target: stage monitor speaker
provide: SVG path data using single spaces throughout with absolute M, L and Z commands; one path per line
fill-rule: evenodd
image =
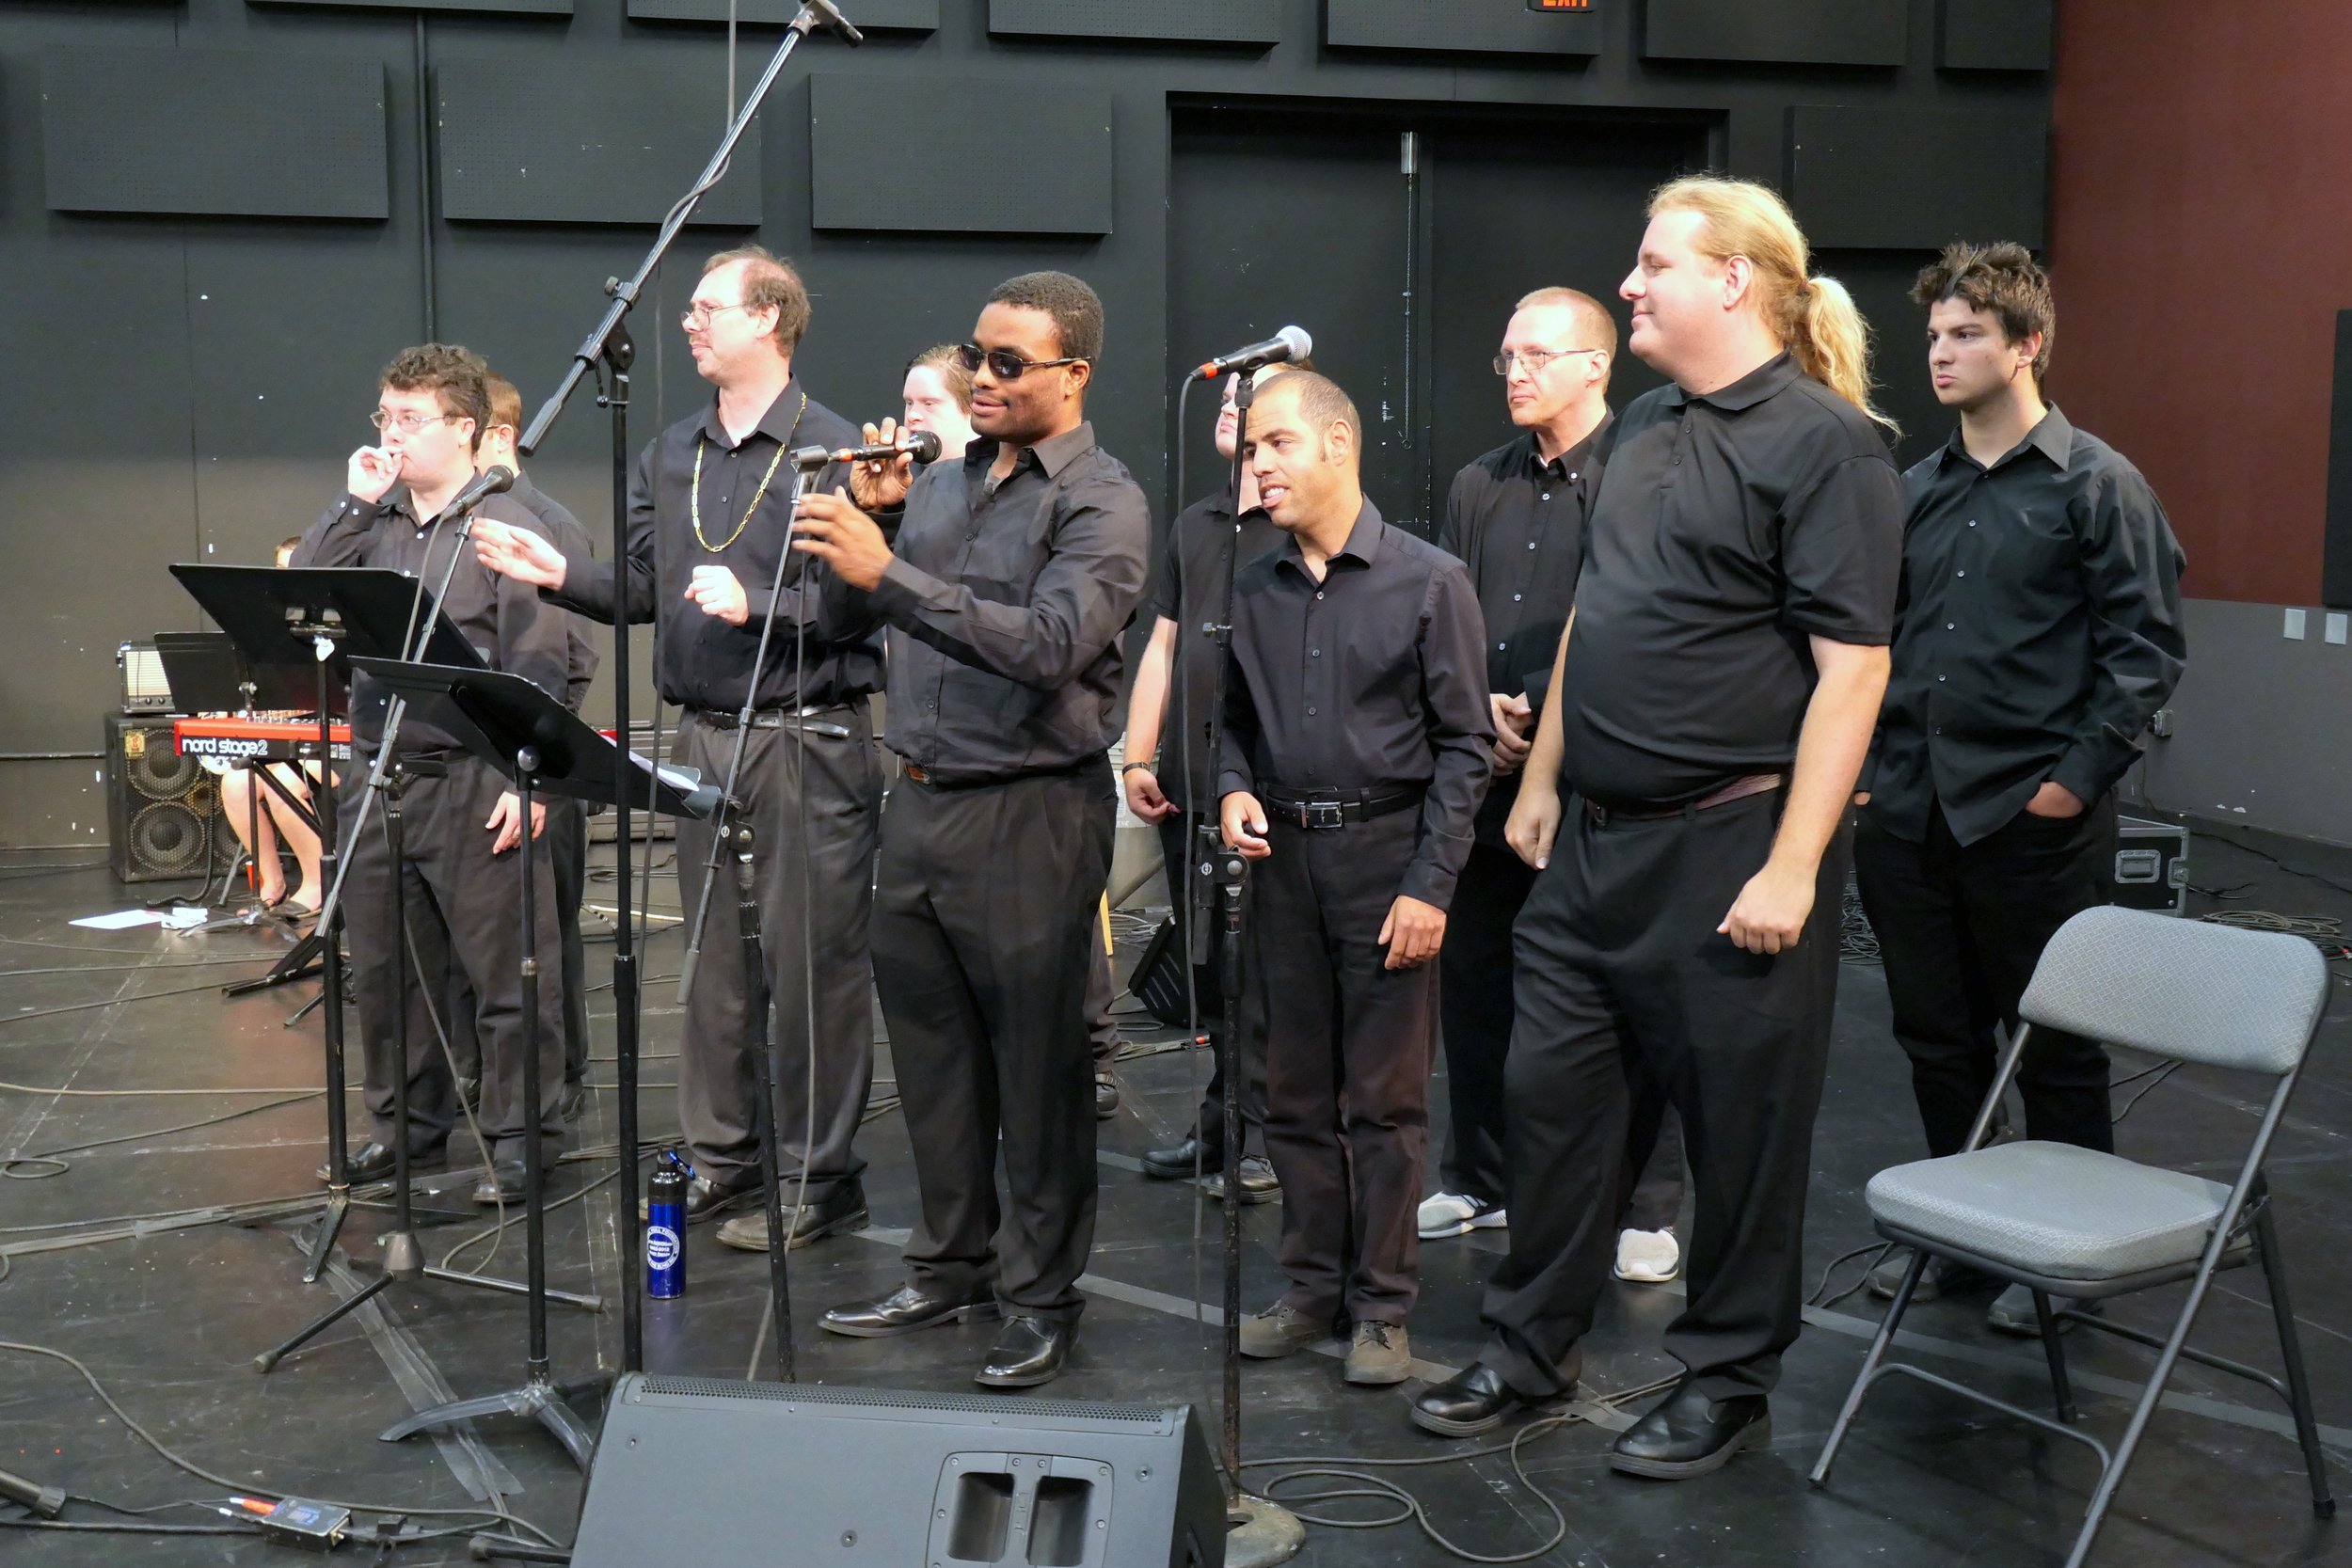
M 1223 1568 L 1226 1522 L 1222 1492 L 1202 1427 L 1191 1407 L 1077 1402 L 628 1374 L 616 1384 L 590 1473 L 571 1561 L 575 1568 L 642 1568 L 650 1563 L 903 1568 Z
M 119 881 L 135 882 L 207 878 L 233 854 L 233 835 L 221 818 L 218 780 L 196 760 L 176 752 L 171 720 L 109 714 L 106 722 L 106 782 L 112 869 Z

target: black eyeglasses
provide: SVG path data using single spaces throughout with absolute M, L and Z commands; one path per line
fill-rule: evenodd
M 1056 368 L 1088 361 L 1086 356 L 1072 356 L 1044 360 L 1027 360 L 1012 351 L 1000 349 L 983 351 L 976 343 L 960 344 L 956 351 L 959 362 L 968 373 L 977 373 L 984 366 L 997 381 L 1010 381 L 1018 379 L 1031 370 Z

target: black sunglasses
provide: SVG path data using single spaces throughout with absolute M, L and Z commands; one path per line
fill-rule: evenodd
M 1016 380 L 1031 370 L 1056 368 L 1087 361 L 1086 356 L 1073 356 L 1037 361 L 1026 360 L 1012 351 L 1000 349 L 984 351 L 974 343 L 967 342 L 958 346 L 956 351 L 959 362 L 968 373 L 976 373 L 985 367 L 997 381 Z

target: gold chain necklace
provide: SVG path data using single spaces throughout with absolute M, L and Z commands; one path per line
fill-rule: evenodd
M 721 543 L 713 545 L 704 533 L 699 509 L 699 480 L 707 440 L 699 435 L 690 494 L 690 512 L 692 528 L 698 542 L 707 552 L 722 552 L 739 539 L 766 495 L 789 441 L 779 445 L 752 499 L 733 531 Z M 808 396 L 804 391 L 797 413 L 792 430 L 795 436 L 807 405 Z

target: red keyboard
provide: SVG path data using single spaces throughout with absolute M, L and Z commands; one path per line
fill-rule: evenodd
M 233 760 L 249 759 L 275 762 L 315 761 L 319 754 L 319 730 L 315 721 L 297 718 L 257 719 L 214 716 L 180 718 L 173 721 L 175 749 L 183 755 Z M 344 762 L 350 757 L 350 729 L 346 722 L 334 722 L 330 728 L 332 758 Z

